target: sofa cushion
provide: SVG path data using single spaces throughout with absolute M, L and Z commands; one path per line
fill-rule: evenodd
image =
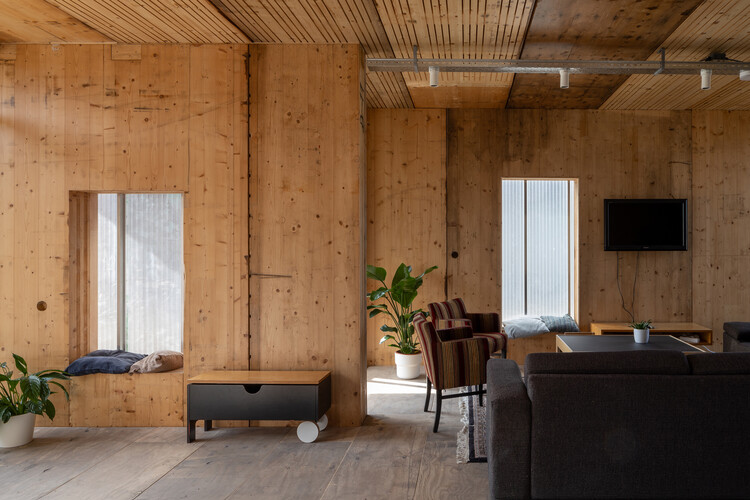
M 750 342 L 750 322 L 726 322 L 723 326 L 725 332 L 740 342 Z
M 694 354 L 687 357 L 691 370 L 694 375 L 737 375 L 750 374 L 750 352 L 746 353 L 742 352 L 730 352 L 728 353 L 716 353 Z
M 569 314 L 566 314 L 562 316 L 550 316 L 542 315 L 540 318 L 543 323 L 547 326 L 550 332 L 564 333 L 567 332 L 579 332 L 579 326 Z
M 504 331 L 510 339 L 522 338 L 549 333 L 549 329 L 539 317 L 527 316 L 503 321 Z
M 631 351 L 633 352 L 573 353 L 533 353 L 528 355 L 525 361 L 525 373 L 527 377 L 533 374 L 646 374 L 677 375 L 690 373 L 689 365 L 684 354 L 677 351 Z

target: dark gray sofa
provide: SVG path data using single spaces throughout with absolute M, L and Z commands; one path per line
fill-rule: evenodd
M 723 326 L 723 352 L 750 352 L 750 322 L 726 322 Z
M 685 355 L 676 351 L 638 351 L 613 353 L 531 353 L 525 360 L 526 381 L 522 379 L 518 366 L 512 360 L 494 359 L 488 363 L 487 446 L 491 498 L 750 498 L 750 472 L 747 467 L 750 454 L 750 353 L 726 353 Z

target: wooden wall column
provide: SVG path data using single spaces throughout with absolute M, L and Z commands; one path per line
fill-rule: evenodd
M 251 45 L 249 58 L 251 157 L 250 239 L 251 303 L 251 367 L 262 369 L 324 369 L 333 371 L 333 400 L 330 415 L 333 424 L 348 426 L 360 425 L 366 412 L 364 370 L 365 360 L 364 281 L 363 249 L 364 237 L 365 118 L 363 114 L 364 56 L 358 45 Z

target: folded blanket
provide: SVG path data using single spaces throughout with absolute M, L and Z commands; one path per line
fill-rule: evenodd
M 578 332 L 579 328 L 577 324 L 570 315 L 566 314 L 562 316 L 527 316 L 504 321 L 504 332 L 512 339 L 529 337 L 551 332 L 563 333 L 566 332 Z

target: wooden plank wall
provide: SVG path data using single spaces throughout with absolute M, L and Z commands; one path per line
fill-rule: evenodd
M 360 425 L 365 415 L 365 385 L 361 376 L 364 357 L 365 329 L 362 255 L 365 227 L 361 201 L 365 162 L 361 147 L 365 137 L 365 118 L 362 114 L 361 92 L 364 57 L 359 45 L 254 45 L 250 47 L 250 129 L 252 133 L 250 150 L 251 276 L 251 367 L 263 369 L 324 369 L 333 371 L 333 403 L 329 414 L 333 423 L 346 426 Z
M 185 376 L 210 368 L 248 368 L 247 281 L 246 269 L 247 241 L 247 83 L 245 75 L 245 45 L 201 46 L 142 46 L 139 58 L 132 54 L 114 61 L 108 45 L 59 46 L 17 45 L 14 59 L 4 50 L 1 67 L 0 178 L 0 227 L 4 236 L 0 246 L 0 355 L 5 360 L 13 351 L 26 356 L 32 369 L 63 368 L 70 362 L 69 191 L 184 192 L 186 293 L 185 318 Z M 171 387 L 143 383 L 144 390 L 179 394 L 181 409 L 182 374 L 164 379 Z M 97 403 L 96 418 L 86 420 L 87 425 L 108 425 L 111 407 Z M 79 420 L 60 399 L 55 426 Z M 40 299 L 47 303 L 46 312 L 36 310 Z M 110 396 L 117 404 L 121 395 L 115 389 Z M 163 423 L 160 417 L 139 422 Z
M 723 350 L 723 323 L 730 321 L 750 321 L 750 210 L 750 128 L 750 111 L 696 111 L 692 113 L 693 163 L 693 260 L 692 264 L 693 282 L 693 320 L 714 329 L 714 349 Z
M 445 300 L 445 161 L 445 110 L 423 110 L 419 111 L 385 109 L 368 111 L 367 201 L 368 211 L 367 234 L 367 263 L 387 268 L 389 281 L 401 261 L 412 266 L 415 273 L 420 273 L 428 267 L 435 265 L 440 267 L 426 277 L 414 306 L 426 309 L 429 302 Z M 368 365 L 393 365 L 395 349 L 378 343 L 383 334 L 379 329 L 384 322 L 381 316 L 368 320 Z M 376 282 L 368 280 L 368 292 L 377 288 Z

